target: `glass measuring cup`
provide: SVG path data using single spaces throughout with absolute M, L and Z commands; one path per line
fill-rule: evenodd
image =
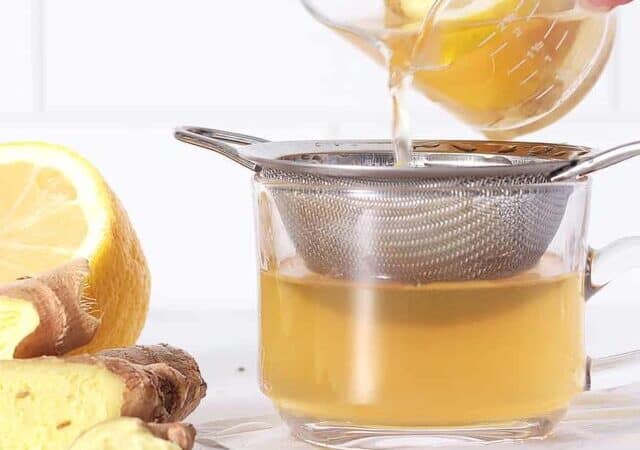
M 398 84 L 398 78 L 412 78 L 413 87 L 467 123 L 492 138 L 508 138 L 532 132 L 558 120 L 581 101 L 597 81 L 609 57 L 615 34 L 615 18 L 613 14 L 584 9 L 579 0 L 359 0 L 347 2 L 336 0 L 301 0 L 313 16 L 341 34 L 368 54 L 390 69 L 392 84 Z

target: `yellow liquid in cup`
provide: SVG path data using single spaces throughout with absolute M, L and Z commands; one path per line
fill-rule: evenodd
M 454 426 L 531 418 L 562 411 L 584 387 L 586 359 L 583 338 L 583 304 L 582 277 L 572 273 L 548 277 L 530 273 L 497 281 L 444 282 L 420 286 L 385 283 L 362 284 L 310 275 L 294 277 L 274 272 L 261 272 L 261 357 L 262 389 L 281 409 L 296 416 L 366 425 L 426 427 L 431 426 Z
M 481 130 L 490 137 L 509 138 L 534 131 L 556 121 L 574 107 L 588 92 L 598 78 L 608 58 L 613 40 L 612 23 L 606 15 L 589 13 L 574 8 L 575 1 L 557 0 L 461 0 L 450 2 L 468 6 L 458 8 L 448 7 L 432 22 L 423 20 L 436 0 L 385 0 L 385 16 L 352 25 L 370 31 L 371 37 L 386 46 L 387 62 L 377 51 L 370 41 L 357 34 L 337 30 L 390 69 L 392 86 L 405 76 L 413 75 L 413 85 L 420 92 L 452 112 L 465 122 Z

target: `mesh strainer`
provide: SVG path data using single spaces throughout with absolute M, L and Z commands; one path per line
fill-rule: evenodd
M 362 267 L 382 278 L 418 283 L 446 280 L 488 279 L 508 276 L 534 266 L 547 249 L 561 223 L 572 187 L 562 181 L 575 179 L 640 154 L 640 141 L 592 155 L 588 148 L 555 144 L 479 141 L 415 141 L 412 167 L 395 168 L 391 143 L 387 141 L 319 141 L 269 142 L 253 137 L 204 128 L 188 127 L 175 131 L 179 140 L 216 151 L 255 171 L 260 182 L 270 193 L 295 247 L 310 270 L 335 277 L 356 278 Z M 229 144 L 245 145 L 238 149 Z

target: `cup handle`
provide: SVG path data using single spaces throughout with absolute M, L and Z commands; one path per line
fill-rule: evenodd
M 587 300 L 614 279 L 618 275 L 634 268 L 640 268 L 640 237 L 627 237 L 619 240 L 599 250 L 590 250 L 588 259 L 585 283 L 585 296 Z M 596 390 L 607 389 L 627 385 L 636 382 L 640 382 L 640 350 L 636 350 L 625 353 L 593 359 L 589 359 L 587 369 L 586 390 Z

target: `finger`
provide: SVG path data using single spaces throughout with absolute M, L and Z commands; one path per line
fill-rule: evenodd
M 621 5 L 628 3 L 633 0 L 585 0 L 585 3 L 590 7 L 602 10 L 609 10 Z

